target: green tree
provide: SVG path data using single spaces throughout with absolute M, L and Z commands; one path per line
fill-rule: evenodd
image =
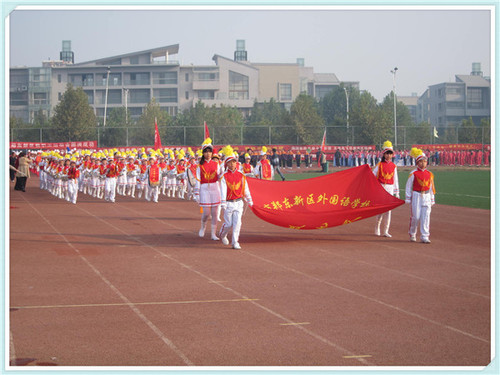
M 244 143 L 260 145 L 265 145 L 269 143 L 271 138 L 271 144 L 287 144 L 296 142 L 296 135 L 295 131 L 291 126 L 291 120 L 290 113 L 280 104 L 271 98 L 269 102 L 259 103 L 255 102 L 248 120 L 248 124 L 244 128 Z
M 325 127 L 325 123 L 319 112 L 318 104 L 314 98 L 305 94 L 300 94 L 293 103 L 290 110 L 291 120 L 297 135 L 298 144 L 320 144 Z
M 406 143 L 404 138 L 405 134 L 405 130 L 415 125 L 411 117 L 411 115 L 406 105 L 400 101 L 396 101 L 396 114 L 397 136 L 398 138 L 396 143 L 399 145 L 402 145 Z M 397 140 L 394 139 L 394 98 L 393 91 L 384 98 L 384 99 L 380 107 L 382 108 L 384 121 L 390 121 L 392 132 L 390 136 L 392 138 L 393 142 Z
M 390 117 L 378 106 L 375 98 L 368 92 L 363 92 L 353 105 L 352 109 L 350 112 L 350 123 L 357 128 L 353 139 L 351 140 L 352 144 L 362 144 L 367 145 L 376 144 L 383 144 L 384 140 L 391 139 L 392 131 L 391 133 Z
M 54 140 L 63 141 L 85 141 L 97 139 L 96 127 L 97 121 L 96 117 L 92 108 L 88 103 L 88 98 L 81 87 L 74 89 L 72 85 L 68 84 L 67 88 L 60 102 L 54 109 L 54 115 L 51 122 L 52 124 L 51 128 L 53 131 Z
M 458 133 L 458 139 L 459 143 L 481 143 L 481 131 L 474 123 L 471 116 L 469 119 L 462 120 Z
M 490 118 L 482 118 L 481 120 L 480 127 L 482 130 L 482 136 L 483 140 L 482 140 L 484 144 L 491 144 L 491 123 Z
M 155 126 L 155 118 L 156 118 L 162 144 L 162 145 L 167 145 L 178 144 L 179 140 L 169 131 L 168 126 L 171 122 L 170 116 L 166 111 L 162 110 L 154 97 L 153 97 L 144 109 L 142 114 L 137 121 L 137 127 L 132 129 L 135 131 L 129 131 L 129 138 L 131 145 L 146 146 L 154 146 Z
M 117 108 L 112 108 L 107 117 L 106 125 L 105 129 L 104 127 L 99 129 L 100 133 L 100 147 L 108 147 L 129 146 L 128 137 L 128 129 L 126 128 L 127 112 L 126 107 L 115 107 Z

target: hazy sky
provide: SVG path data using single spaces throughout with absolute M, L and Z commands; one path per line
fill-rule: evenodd
M 342 81 L 359 81 L 361 90 L 367 90 L 380 102 L 392 89 L 393 77 L 390 71 L 397 66 L 396 91 L 398 95 L 422 94 L 429 85 L 455 80 L 455 74 L 470 74 L 473 62 L 480 62 L 485 76 L 491 75 L 491 34 L 490 11 L 484 8 L 445 9 L 407 8 L 390 9 L 379 7 L 365 9 L 356 7 L 351 10 L 332 9 L 314 10 L 307 7 L 296 10 L 223 10 L 212 8 L 205 10 L 174 10 L 165 8 L 150 10 L 144 7 L 140 10 L 14 10 L 10 15 L 10 61 L 5 61 L 8 66 L 41 66 L 42 60 L 59 58 L 63 40 L 71 40 L 76 63 L 179 43 L 179 54 L 175 57 L 182 64 L 213 65 L 212 56 L 218 54 L 232 59 L 237 39 L 245 39 L 249 62 L 295 63 L 298 57 L 304 58 L 306 66 L 313 67 L 315 73 L 333 73 Z

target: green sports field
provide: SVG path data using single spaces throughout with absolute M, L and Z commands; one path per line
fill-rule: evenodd
M 440 204 L 474 208 L 487 209 L 491 209 L 491 173 L 489 168 L 464 168 L 432 167 L 428 169 L 434 173 L 436 190 L 436 203 Z M 287 180 L 298 180 L 320 176 L 324 174 L 314 172 L 298 173 L 288 172 L 285 176 Z M 404 191 L 410 168 L 399 168 L 398 173 L 401 193 L 400 196 L 404 200 Z M 330 169 L 330 174 L 339 170 Z M 279 176 L 275 176 L 275 180 L 280 180 Z

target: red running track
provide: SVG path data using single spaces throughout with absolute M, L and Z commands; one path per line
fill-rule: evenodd
M 435 205 L 431 217 L 431 244 L 410 243 L 407 234 L 409 209 L 407 205 L 394 209 L 390 239 L 373 235 L 374 218 L 339 227 L 313 231 L 297 231 L 273 226 L 255 217 L 249 209 L 244 216 L 239 251 L 198 235 L 200 214 L 196 203 L 162 197 L 157 204 L 120 196 L 114 204 L 80 194 L 76 206 L 37 188 L 38 178 L 31 178 L 26 193 L 10 190 L 10 276 L 10 365 L 15 366 L 420 366 L 487 366 L 491 357 L 491 272 L 490 211 Z

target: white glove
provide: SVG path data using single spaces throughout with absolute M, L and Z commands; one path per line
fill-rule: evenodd
M 405 203 L 410 204 L 411 202 L 411 200 L 405 200 Z
M 225 210 L 227 208 L 227 204 L 225 203 L 221 203 L 220 207 Z
M 249 207 L 253 207 L 253 200 L 252 202 L 251 200 L 247 202 Z

